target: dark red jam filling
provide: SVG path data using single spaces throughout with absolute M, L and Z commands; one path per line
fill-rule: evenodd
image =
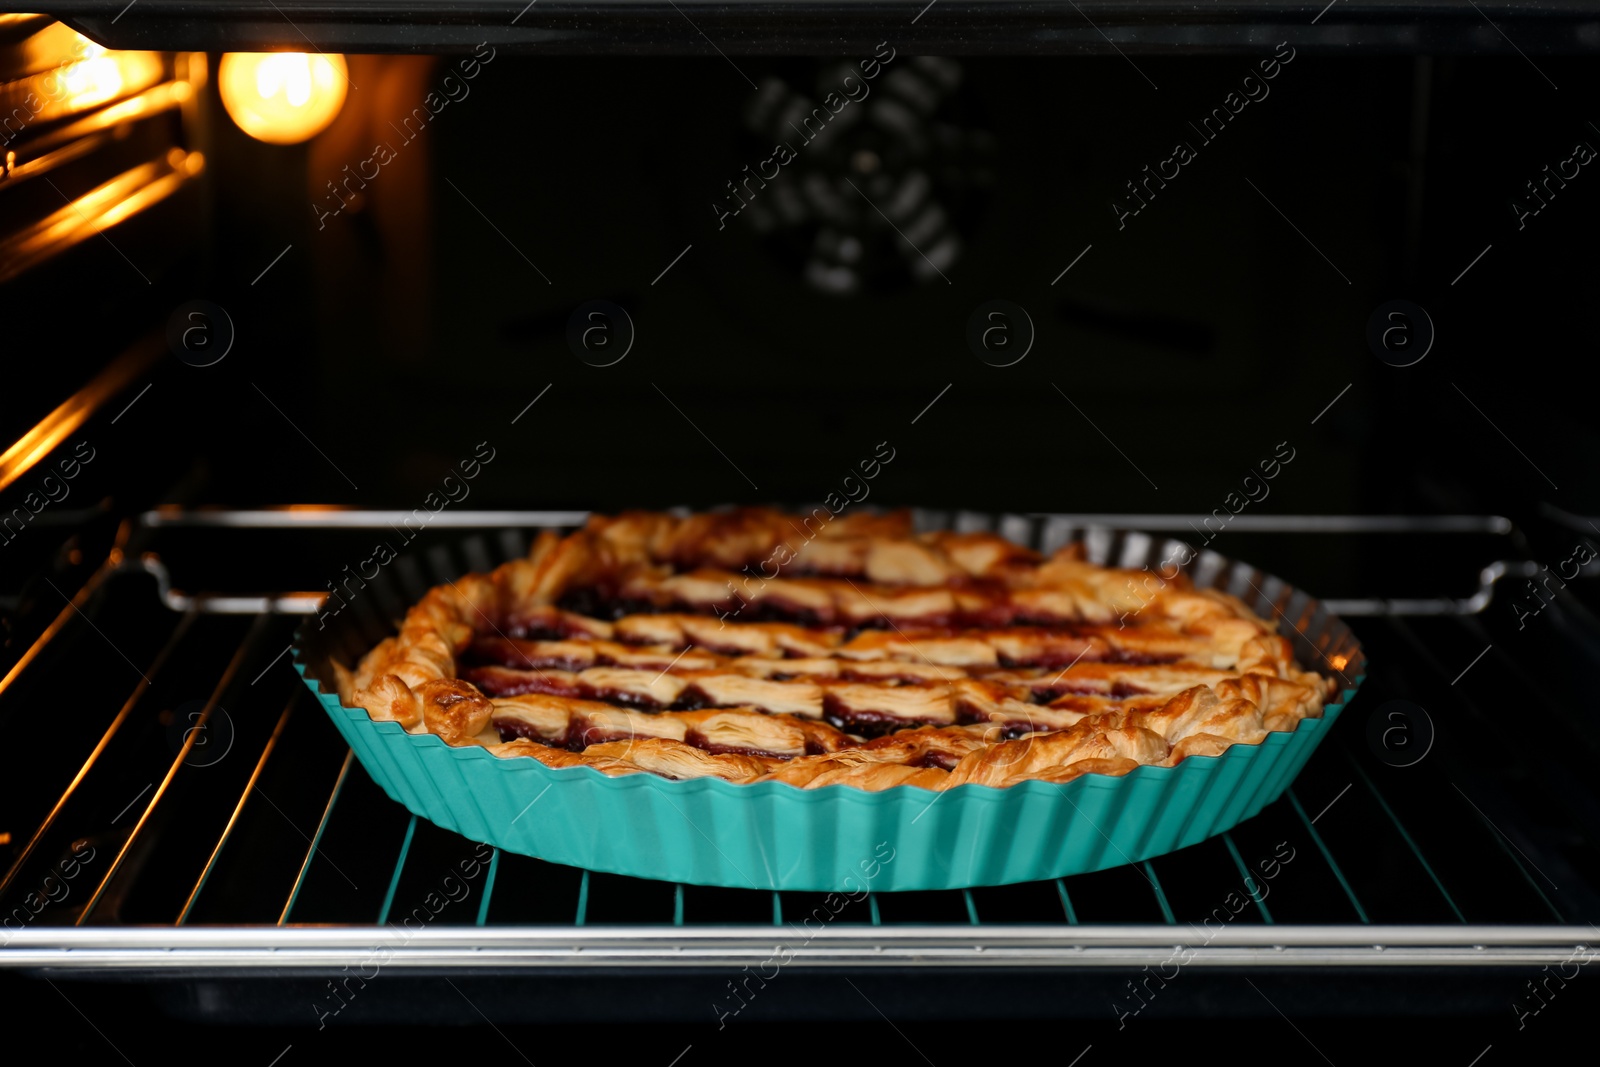
M 730 622 L 788 622 L 812 628 L 826 628 L 832 625 L 834 620 L 815 611 L 796 604 L 781 602 L 775 598 L 766 598 L 758 603 L 734 601 L 720 606 L 714 611 L 703 605 L 682 602 L 674 609 L 689 613 L 714 614 L 725 617 Z
M 580 623 L 548 609 L 535 609 L 524 614 L 509 614 L 503 619 L 499 630 L 509 637 L 544 641 L 574 638 L 589 638 L 593 636 L 589 629 Z
M 660 701 L 648 694 L 558 679 L 537 670 L 525 670 L 496 666 L 467 667 L 460 675 L 490 697 L 508 697 L 532 693 L 604 702 L 619 706 L 653 711 L 658 710 L 693 711 L 715 706 L 697 687 L 687 687 L 676 702 L 664 708 Z
M 568 591 L 557 602 L 557 606 L 562 610 L 592 618 L 614 621 L 628 615 L 657 613 L 664 609 L 650 601 L 642 599 L 622 597 L 613 590 L 597 587 L 587 587 Z
M 583 632 L 572 628 L 553 627 L 545 624 L 541 621 L 533 621 L 510 618 L 504 624 L 504 631 L 513 637 L 539 641 L 561 640 L 574 636 L 586 636 Z
M 957 724 L 966 725 L 991 721 L 990 717 L 981 710 L 963 700 L 958 704 L 956 718 Z
M 514 740 L 519 738 L 537 742 L 553 748 L 567 748 L 567 740 L 565 735 L 553 738 L 546 738 L 540 735 L 535 727 L 516 719 L 507 717 L 497 717 L 492 720 L 492 724 L 497 731 L 502 742 Z
M 805 744 L 805 755 L 821 755 L 833 751 L 824 745 L 821 739 L 811 734 L 807 734 Z M 861 743 L 853 738 L 840 739 L 837 748 L 841 750 L 857 746 Z
M 904 729 L 927 725 L 942 725 L 932 720 L 907 718 L 884 712 L 850 709 L 830 694 L 824 697 L 824 720 L 842 731 L 871 738 L 880 737 Z
M 490 697 L 507 697 L 533 693 L 572 698 L 581 698 L 581 692 L 577 685 L 562 682 L 538 671 L 527 671 L 497 666 L 468 667 L 460 672 L 460 677 L 474 685 Z
M 1115 683 L 1108 689 L 1090 685 L 1079 685 L 1063 680 L 1032 687 L 1031 696 L 1034 703 L 1049 704 L 1059 697 L 1074 695 L 1078 696 L 1105 697 L 1110 699 L 1119 700 L 1134 696 L 1148 694 L 1148 690 L 1120 681 Z
M 645 740 L 648 736 L 640 736 L 627 731 L 620 731 L 592 725 L 580 725 L 569 731 L 565 747 L 574 752 L 581 751 L 590 746 L 614 741 Z
M 732 594 L 712 604 L 679 600 L 656 602 L 635 597 L 624 597 L 614 588 L 595 586 L 569 590 L 556 603 L 561 610 L 590 618 L 613 621 L 628 615 L 679 612 L 722 617 L 731 622 L 787 622 L 815 628 L 831 627 L 843 621 L 815 609 L 773 594 L 754 602 Z M 949 588 L 972 589 L 1000 598 L 1000 602 L 972 611 L 945 612 L 910 618 L 880 618 L 851 621 L 845 630 L 847 639 L 873 629 L 946 627 L 952 630 L 991 629 L 1031 625 L 1054 633 L 1085 631 L 1087 624 L 1034 613 L 1003 600 L 1007 590 L 999 583 L 976 581 L 954 584 Z M 513 616 L 505 620 L 507 632 L 518 637 L 559 638 L 580 632 L 555 620 Z
M 521 669 L 556 669 L 574 671 L 585 669 L 595 662 L 588 659 L 544 653 L 537 650 L 537 640 L 494 637 L 476 637 L 461 660 L 466 664 L 500 666 Z
M 1018 619 L 1016 609 L 1009 604 L 1000 603 L 991 607 L 961 613 L 960 619 L 968 628 L 991 629 L 1006 628 L 1017 624 Z M 1062 625 L 1058 620 L 1051 629 L 1059 629 Z
M 918 617 L 908 620 L 893 620 L 883 617 L 855 621 L 844 631 L 844 641 L 847 643 L 864 633 L 900 629 L 910 626 L 931 637 L 930 631 L 942 631 L 947 636 L 955 633 L 954 616 L 950 613 L 938 613 Z
M 677 700 L 666 709 L 672 711 L 697 711 L 717 707 L 716 703 L 712 701 L 698 687 L 690 686 L 684 689 Z
M 690 730 L 684 742 L 714 755 L 723 754 L 735 754 L 763 758 L 786 760 L 794 758 L 794 754 L 774 752 L 757 748 L 725 745 L 709 743 L 701 732 Z
M 604 702 L 626 707 L 654 711 L 662 708 L 660 701 L 650 695 L 604 687 L 580 685 L 580 691 L 584 699 Z
M 1053 693 L 1053 697 L 1069 695 L 1101 697 L 1110 695 L 1104 690 L 1094 685 L 1082 685 L 1061 681 L 1043 687 L 1041 691 Z
M 1094 662 L 1103 661 L 1103 655 L 1097 654 L 1102 650 L 1091 648 L 1082 651 L 1082 655 L 1049 651 L 1025 657 L 1013 657 L 1002 652 L 998 653 L 998 663 L 1001 668 L 1010 670 L 1034 668 L 1039 669 L 1064 668 L 1078 662 L 1085 661 Z

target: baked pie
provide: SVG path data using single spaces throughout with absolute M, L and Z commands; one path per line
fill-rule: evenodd
M 1002 787 L 1030 779 L 1061 783 L 1087 773 L 1122 775 L 1141 765 L 1171 766 L 1192 755 L 1214 755 L 1319 716 L 1338 688 L 1330 678 L 1297 668 L 1290 643 L 1234 596 L 1142 570 L 1111 569 L 1086 562 L 1079 544 L 1045 556 L 989 533 L 914 533 L 909 513 L 798 516 L 752 508 L 682 517 L 642 512 L 595 518 L 567 537 L 544 531 L 525 558 L 432 589 L 354 670 L 335 664 L 341 702 L 413 732 L 559 767 L 585 765 L 611 776 L 646 772 L 676 779 L 714 777 L 737 783 L 780 781 L 805 789 L 842 783 L 871 791 L 906 784 L 936 791 L 968 783 Z

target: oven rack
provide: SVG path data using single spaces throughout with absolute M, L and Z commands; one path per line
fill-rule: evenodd
M 1042 883 L 947 892 L 871 894 L 834 911 L 822 894 L 759 892 L 656 883 L 565 868 L 481 847 L 408 814 L 370 782 L 287 663 L 297 599 L 178 594 L 155 557 L 133 551 L 165 529 L 200 531 L 285 522 L 282 514 L 157 512 L 122 527 L 116 548 L 0 683 L 0 715 L 73 678 L 85 735 L 77 748 L 43 764 L 13 745 L 3 770 L 63 783 L 20 834 L 0 889 L 0 909 L 8 914 L 80 844 L 96 850 L 63 900 L 0 938 L 0 969 L 84 980 L 205 977 L 239 983 L 237 996 L 258 1002 L 260 978 L 321 980 L 382 957 L 399 974 L 509 975 L 554 983 L 668 971 L 686 978 L 681 990 L 657 991 L 659 1011 L 703 1012 L 708 992 L 787 946 L 790 966 L 807 973 L 894 973 L 913 983 L 1025 972 L 1050 984 L 1115 992 L 1126 969 L 1162 966 L 1182 945 L 1188 966 L 1216 974 L 1377 975 L 1453 973 L 1435 1010 L 1467 1010 L 1462 980 L 1492 999 L 1530 969 L 1559 965 L 1594 945 L 1600 897 L 1591 878 L 1600 814 L 1583 774 L 1594 745 L 1538 678 L 1539 658 L 1590 625 L 1578 606 L 1555 618 L 1542 644 L 1516 647 L 1500 613 L 1373 615 L 1356 627 L 1373 664 L 1362 701 L 1283 798 L 1247 824 L 1195 847 L 1132 866 Z M 477 566 L 525 548 L 529 529 L 580 522 L 579 513 L 499 514 L 456 543 L 439 533 L 408 581 L 424 588 L 432 570 Z M 1402 768 L 1381 761 L 1363 731 L 1374 709 L 1397 697 L 1429 704 L 1436 732 L 1422 761 Z M 1534 770 L 1505 753 L 1488 760 L 1471 738 L 1514 695 L 1561 734 Z M 349 512 L 302 512 L 289 523 L 315 539 L 334 525 L 375 521 Z M 1510 532 L 1503 518 L 1433 520 L 1430 534 Z M 1244 880 L 1285 845 L 1294 852 L 1277 883 Z M 435 912 L 443 878 L 455 872 L 467 892 Z M 1037 520 L 1096 527 L 1105 517 L 1056 516 Z M 1364 536 L 1362 523 L 1337 519 L 1344 536 Z M 463 512 L 448 523 L 465 536 L 475 526 Z M 1011 988 L 999 977 L 987 997 Z
M 231 530 L 391 530 L 413 515 L 407 512 L 320 505 L 315 508 L 215 509 L 157 508 L 139 515 L 140 530 L 195 528 Z M 1505 538 L 1517 532 L 1511 520 L 1503 516 L 1450 515 L 1428 516 L 1238 515 L 1228 521 L 1234 532 L 1274 534 L 1382 534 L 1429 535 L 1474 534 Z M 1488 608 L 1501 581 L 1537 576 L 1542 565 L 1532 559 L 1497 559 L 1479 568 L 1476 587 L 1468 596 L 1322 598 L 1329 611 L 1342 616 L 1396 615 L 1415 616 L 1479 614 Z M 126 563 L 156 577 L 160 595 L 169 608 L 182 612 L 193 606 L 210 613 L 271 613 L 301 615 L 316 612 L 324 594 L 305 592 L 260 596 L 189 594 L 175 588 L 167 567 L 156 554 L 145 554 Z M 1081 514 L 1022 515 L 1032 525 L 1048 529 L 1044 537 L 1064 541 L 1075 531 L 1132 529 L 1188 536 L 1212 516 L 1193 514 Z M 581 525 L 590 513 L 583 511 L 444 511 L 429 521 L 436 528 L 480 530 L 570 529 Z M 984 522 L 984 516 L 974 513 L 965 520 L 958 516 L 954 527 L 962 530 Z M 1600 559 L 1583 566 L 1584 575 L 1600 574 Z

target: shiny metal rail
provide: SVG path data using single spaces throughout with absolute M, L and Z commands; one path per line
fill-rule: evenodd
M 142 527 L 313 528 L 378 529 L 414 516 L 414 512 L 322 505 L 294 505 L 276 508 L 244 509 L 164 507 L 146 511 L 138 517 Z M 1236 515 L 1229 519 L 1229 529 L 1251 532 L 1298 533 L 1478 533 L 1506 536 L 1515 528 L 1510 518 L 1494 515 L 1387 516 L 1291 515 Z M 454 528 L 538 528 L 582 525 L 592 513 L 576 510 L 443 510 L 432 515 L 428 524 Z M 1142 529 L 1169 532 L 1192 530 L 1214 515 L 1203 514 L 1026 513 L 1025 519 L 1061 521 L 1078 528 Z
M 971 967 L 1134 967 L 1171 961 L 1180 952 L 1188 967 L 1518 967 L 1585 962 L 1600 950 L 1600 939 L 1588 940 L 1569 927 L 1292 926 L 1226 927 L 1210 933 L 1191 927 L 1150 925 L 969 927 L 829 927 L 803 937 L 773 927 L 541 927 L 422 928 L 410 933 L 393 927 L 274 928 L 234 927 L 24 929 L 0 950 L 0 968 L 60 971 L 80 970 L 321 971 L 370 964 L 381 950 L 385 966 L 410 970 L 661 967 L 736 967 L 770 961 L 781 948 L 794 968 Z

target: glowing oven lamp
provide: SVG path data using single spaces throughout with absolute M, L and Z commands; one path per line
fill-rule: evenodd
M 249 136 L 272 144 L 291 144 L 305 141 L 326 129 L 337 115 L 345 99 L 348 79 L 346 62 L 341 54 L 273 53 L 227 53 L 222 58 L 217 76 L 222 103 L 233 121 Z

